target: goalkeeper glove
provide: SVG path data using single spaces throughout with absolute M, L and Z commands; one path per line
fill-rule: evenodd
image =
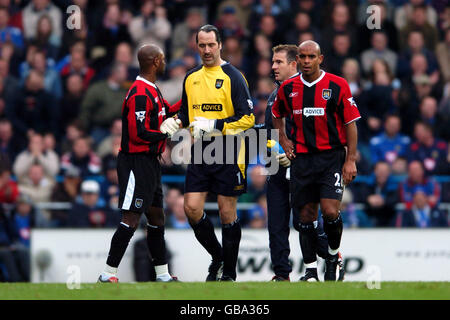
M 194 121 L 188 126 L 193 128 L 193 137 L 195 138 L 199 138 L 205 133 L 209 133 L 215 130 L 215 126 L 216 120 L 214 119 L 207 119 L 203 117 L 194 117 Z
M 283 154 L 278 154 L 276 157 L 277 161 L 284 167 L 289 167 L 291 165 L 291 161 L 289 159 L 286 155 L 285 153 L 281 153 Z
M 181 120 L 179 119 L 175 119 L 172 117 L 170 117 L 163 121 L 163 122 L 160 127 L 160 131 L 165 134 L 169 134 L 168 135 L 170 138 L 179 128 L 180 123 L 181 125 Z

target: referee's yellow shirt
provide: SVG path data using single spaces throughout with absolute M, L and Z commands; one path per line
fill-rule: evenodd
M 182 122 L 184 127 L 188 126 L 190 122 L 194 121 L 194 117 L 200 116 L 209 119 L 217 119 L 215 128 L 222 132 L 222 134 L 236 134 L 254 126 L 255 120 L 253 112 L 253 106 L 247 82 L 241 72 L 229 63 L 225 63 L 219 66 L 211 67 L 199 66 L 189 71 L 186 75 L 183 87 L 182 101 L 178 117 Z

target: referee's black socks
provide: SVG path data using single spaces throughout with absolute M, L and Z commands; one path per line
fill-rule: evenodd
M 118 227 L 112 238 L 111 243 L 110 249 L 107 260 L 107 265 L 116 269 L 119 265 L 123 256 L 124 255 L 130 240 L 134 234 L 135 229 L 122 222 L 121 222 Z
M 304 262 L 306 264 L 311 264 L 317 260 L 316 256 L 317 252 L 318 241 L 318 237 L 315 224 L 313 222 L 309 223 L 301 223 L 300 221 L 299 225 L 300 229 L 299 232 L 299 236 L 300 244 Z
M 241 240 L 241 227 L 238 218 L 233 223 L 227 224 L 222 225 L 222 239 L 224 262 L 224 267 L 223 274 L 230 277 L 236 281 L 236 267 L 238 256 L 240 240 Z
M 329 221 L 329 220 L 324 219 L 324 230 L 327 235 L 328 239 L 328 242 L 329 250 L 335 251 L 339 249 L 343 230 L 343 220 L 342 222 L 341 214 L 339 212 L 339 216 L 334 220 Z
M 200 220 L 200 221 L 195 224 L 190 223 L 195 235 L 197 239 L 200 243 L 207 251 L 211 255 L 214 260 L 218 261 L 222 261 L 223 259 L 222 251 L 222 247 L 217 238 L 214 231 L 214 227 L 212 223 L 205 212 Z

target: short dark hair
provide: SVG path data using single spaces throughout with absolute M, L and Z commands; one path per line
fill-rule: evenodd
M 214 32 L 216 36 L 216 40 L 219 44 L 222 42 L 219 30 L 215 26 L 208 24 L 206 24 L 199 28 L 199 29 L 196 35 L 196 43 L 198 43 L 198 35 L 200 31 L 208 33 L 210 32 Z
M 281 44 L 272 48 L 273 53 L 277 53 L 285 50 L 288 63 L 290 63 L 294 61 L 296 61 L 296 57 L 298 53 L 298 48 L 296 45 L 290 44 Z

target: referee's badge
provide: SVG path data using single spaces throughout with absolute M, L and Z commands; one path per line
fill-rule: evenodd
M 331 98 L 332 90 L 330 89 L 323 89 L 322 92 L 322 98 L 325 100 L 329 100 Z
M 216 79 L 216 81 L 215 85 L 216 89 L 220 89 L 222 87 L 224 80 L 222 79 Z

